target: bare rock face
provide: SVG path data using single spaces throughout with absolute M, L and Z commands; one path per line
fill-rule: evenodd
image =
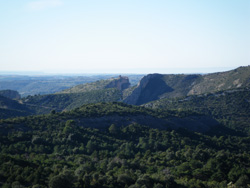
M 5 97 L 8 98 L 18 100 L 22 97 L 21 96 L 17 91 L 11 90 L 1 90 L 0 93 L 0 95 Z
M 78 85 L 68 89 L 62 91 L 57 93 L 57 94 L 68 93 L 80 93 L 92 91 L 99 90 L 101 90 L 109 88 L 116 88 L 121 92 L 126 89 L 129 88 L 130 84 L 128 77 L 119 76 L 118 78 L 114 78 L 103 80 L 99 80 L 95 82 L 82 84 Z
M 160 74 L 149 74 L 141 79 L 137 86 L 133 91 L 128 97 L 124 99 L 124 102 L 128 104 L 139 105 L 150 101 L 159 99 L 159 96 L 164 93 L 167 92 L 172 91 L 172 88 L 167 85 L 166 84 L 162 79 L 163 76 Z
M 211 93 L 223 90 L 242 88 L 250 86 L 250 66 L 245 67 L 240 67 L 236 69 L 230 71 L 208 74 L 203 75 L 199 74 L 150 74 L 142 78 L 138 85 L 130 90 L 124 93 L 123 97 L 123 101 L 128 104 L 137 105 L 145 104 L 152 101 L 164 98 L 174 98 L 207 93 Z
M 121 91 L 125 90 L 125 89 L 129 88 L 130 84 L 128 77 L 124 77 L 120 76 L 119 77 L 112 80 L 105 88 L 116 88 Z

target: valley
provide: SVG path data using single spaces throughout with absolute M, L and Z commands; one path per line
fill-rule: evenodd
M 157 188 L 166 187 L 170 188 L 217 187 L 247 187 L 250 183 L 250 67 L 246 66 L 225 72 L 206 74 L 151 74 L 143 76 L 119 76 L 80 83 L 75 83 L 71 87 L 51 90 L 46 94 L 39 94 L 23 96 L 10 88 L 0 91 L 0 187 L 7 187 L 67 187 L 86 188 L 102 187 Z M 132 77 L 133 83 L 129 82 Z

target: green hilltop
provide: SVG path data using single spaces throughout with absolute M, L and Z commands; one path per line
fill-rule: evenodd
M 174 75 L 151 74 L 143 77 L 138 84 L 130 87 L 129 80 L 125 77 L 114 78 L 85 84 L 81 84 L 54 94 L 29 96 L 21 99 L 13 99 L 0 96 L 0 158 L 0 187 L 57 188 L 65 187 L 70 188 L 110 188 L 114 187 L 121 188 L 150 188 L 187 188 L 202 187 L 213 188 L 236 187 L 247 187 L 250 183 L 250 153 L 249 148 L 250 136 L 250 91 L 249 87 L 250 74 L 249 67 L 241 67 L 232 71 L 202 75 L 198 74 L 186 75 L 182 74 Z
M 29 96 L 19 100 L 8 100 L 9 105 L 2 105 L 0 108 L 1 112 L 1 118 L 4 118 L 35 114 L 46 114 L 52 111 L 58 112 L 67 111 L 80 107 L 85 104 L 90 104 L 102 102 L 122 102 L 135 105 L 144 105 L 148 107 L 169 109 L 176 110 L 187 110 L 202 113 L 213 117 L 227 127 L 249 134 L 249 111 L 248 92 L 250 76 L 250 66 L 246 67 L 240 67 L 234 70 L 224 72 L 201 75 L 199 74 L 166 74 L 151 74 L 143 77 L 137 85 L 130 87 L 129 78 L 121 76 L 105 80 L 101 80 L 91 83 L 81 84 L 54 94 Z
M 211 136 L 190 131 L 182 127 L 173 130 L 165 121 L 165 128 L 159 126 L 159 120 L 175 118 L 177 124 L 179 119 L 202 115 L 187 111 L 154 110 L 115 102 L 111 103 L 88 104 L 71 111 L 44 115 L 24 117 L 0 120 L 0 187 L 50 187 L 54 188 L 65 187 L 81 188 L 86 187 L 92 188 L 96 187 L 105 188 L 115 187 L 119 188 L 130 187 L 162 187 L 177 188 L 206 187 L 210 188 L 215 187 L 221 188 L 231 184 L 237 187 L 246 187 L 249 182 L 250 168 L 249 137 L 230 136 L 225 130 L 223 135 Z M 150 117 L 151 124 L 145 117 Z
M 142 105 L 149 108 L 158 109 L 193 110 L 191 111 L 197 112 L 208 115 L 216 119 L 220 122 L 225 126 L 241 131 L 245 133 L 250 134 L 250 127 L 249 123 L 250 119 L 250 88 L 242 88 L 240 89 L 234 89 L 221 91 L 217 92 L 198 95 L 194 95 L 180 98 L 168 99 L 163 99 L 155 101 Z

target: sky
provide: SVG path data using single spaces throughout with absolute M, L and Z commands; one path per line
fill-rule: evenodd
M 0 0 L 0 71 L 35 71 L 51 73 L 165 73 L 212 72 L 236 68 L 240 66 L 246 66 L 250 64 L 250 0 L 118 0 Z

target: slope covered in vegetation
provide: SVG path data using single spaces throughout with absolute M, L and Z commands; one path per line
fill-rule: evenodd
M 17 100 L 21 98 L 21 96 L 17 91 L 11 90 L 0 90 L 0 96 L 4 96 L 4 97 Z
M 164 99 L 155 101 L 144 105 L 144 106 L 149 107 L 154 109 L 161 108 L 159 109 L 186 110 L 190 110 L 201 113 L 209 115 L 213 117 L 229 128 L 233 128 L 248 134 L 250 134 L 250 88 L 245 88 L 243 89 L 235 89 L 222 91 L 214 93 L 199 95 L 195 95 L 181 98 L 173 99 Z
M 150 74 L 142 78 L 138 85 L 124 95 L 124 102 L 130 104 L 139 105 L 147 103 L 151 101 L 160 99 L 165 98 L 170 98 L 183 97 L 193 95 L 216 92 L 229 89 L 245 88 L 250 86 L 250 66 L 245 67 L 240 67 L 231 71 L 215 73 L 202 75 L 198 74 L 165 74 Z
M 50 75 L 39 76 L 11 75 L 0 75 L 0 90 L 8 90 L 6 89 L 14 90 L 18 91 L 22 96 L 23 97 L 25 97 L 29 95 L 41 95 L 50 94 L 62 91 L 80 84 L 90 83 L 93 82 L 100 80 L 110 79 L 112 77 L 116 77 L 119 75 L 113 75 L 102 74 L 98 75 L 94 74 L 93 75 L 85 74 L 87 75 L 81 74 L 83 75 Z M 129 78 L 131 85 L 136 85 L 143 76 L 143 75 L 134 74 L 126 75 Z
M 11 117 L 23 116 L 32 115 L 33 113 L 33 111 L 23 104 L 21 104 L 15 100 L 10 99 L 0 95 L 0 119 L 3 119 Z
M 85 84 L 81 84 L 76 86 L 62 91 L 57 93 L 80 93 L 92 91 L 99 90 L 101 90 L 109 88 L 115 88 L 121 91 L 128 88 L 130 85 L 130 83 L 128 77 L 124 77 L 120 76 L 118 78 L 114 78 L 103 80 L 99 80 L 95 82 Z
M 57 111 L 58 112 L 66 110 L 70 110 L 81 106 L 84 104 L 103 102 L 108 102 L 119 101 L 121 98 L 121 94 L 119 90 L 114 88 L 109 88 L 111 89 L 104 89 L 91 91 L 87 92 L 77 93 L 53 94 L 47 95 L 31 96 L 24 98 L 23 97 L 23 101 L 28 107 L 36 112 L 36 114 L 44 114 L 49 113 L 53 110 Z
M 100 80 L 95 82 L 84 84 L 78 85 L 69 89 L 59 92 L 55 94 L 29 96 L 21 100 L 25 104 L 33 111 L 37 114 L 44 114 L 48 113 L 53 110 L 58 112 L 62 111 L 69 110 L 82 106 L 84 104 L 96 103 L 101 102 L 107 102 L 122 101 L 122 91 L 129 87 L 130 83 L 127 77 L 123 77 L 119 76 L 118 78 L 114 78 L 105 80 Z
M 225 136 L 209 136 L 180 129 L 175 130 L 171 129 L 164 130 L 132 122 L 128 125 L 115 121 L 116 117 L 145 115 L 164 118 L 174 117 L 179 118 L 195 115 L 190 112 L 179 111 L 159 111 L 117 103 L 97 104 L 85 105 L 72 111 L 47 115 L 35 116 L 3 120 L 0 121 L 1 130 L 0 141 L 0 187 L 49 187 L 53 188 L 66 187 L 75 187 L 79 188 L 86 187 L 92 188 L 125 187 L 148 187 L 153 188 L 168 187 L 172 188 L 181 187 L 185 188 L 198 187 L 225 188 L 229 182 L 238 187 L 246 187 L 249 182 L 250 172 L 250 166 L 249 137 Z M 110 125 L 101 129 L 91 128 L 84 119 L 90 118 L 94 120 L 98 117 L 114 117 L 113 122 L 110 118 Z

